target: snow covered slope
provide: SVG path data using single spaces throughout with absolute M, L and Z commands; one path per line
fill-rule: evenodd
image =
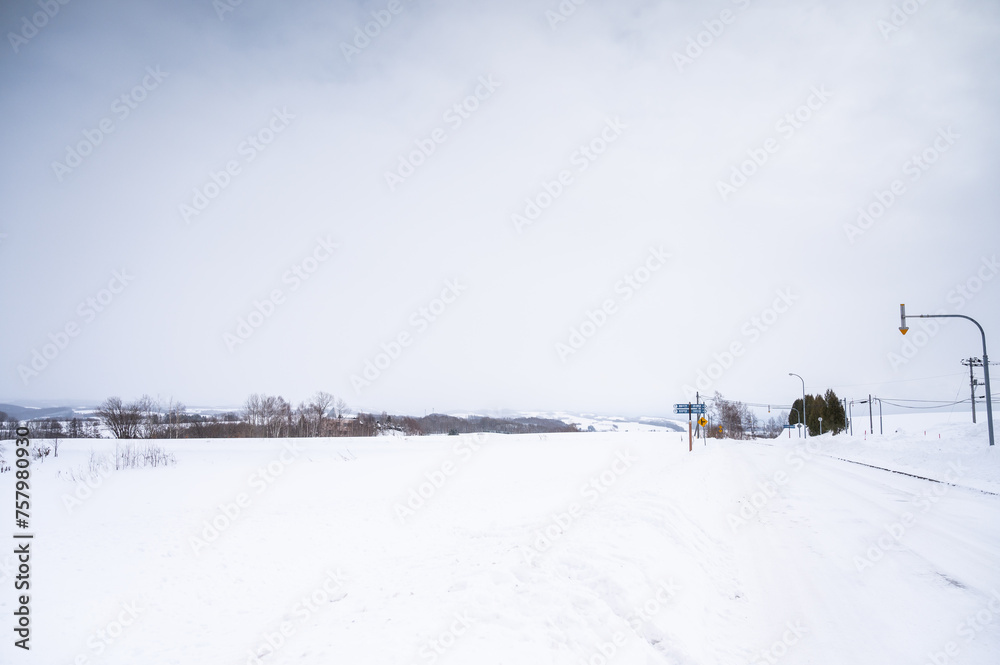
M 85 486 L 67 474 L 86 465 L 91 452 L 114 449 L 111 441 L 63 441 L 58 459 L 48 457 L 33 468 L 32 651 L 15 650 L 10 631 L 0 647 L 0 663 L 163 665 L 271 663 L 639 664 L 670 663 L 995 663 L 1000 646 L 1000 497 L 968 487 L 1000 491 L 998 456 L 986 447 L 984 429 L 963 426 L 930 441 L 921 433 L 852 441 L 843 436 L 756 442 L 711 441 L 689 453 L 686 433 L 652 432 L 322 440 L 161 441 L 179 460 L 174 467 L 111 472 Z M 834 459 L 827 454 L 907 469 L 944 480 L 951 463 L 968 470 L 946 486 Z M 13 624 L 12 547 L 0 555 L 0 614 Z M 0 497 L 13 502 L 13 477 L 0 473 Z

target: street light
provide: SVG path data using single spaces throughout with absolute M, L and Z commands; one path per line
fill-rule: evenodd
M 801 415 L 800 415 L 798 410 L 793 407 L 788 407 L 793 411 L 795 411 L 797 415 L 797 419 L 801 425 L 802 420 Z M 799 428 L 799 438 L 801 438 L 801 428 Z
M 870 426 L 869 430 L 874 436 L 873 417 L 872 406 L 873 399 L 870 394 L 867 400 L 859 400 L 858 404 L 868 404 L 870 413 Z M 880 412 L 880 425 L 881 423 L 881 410 Z
M 983 328 L 976 320 L 968 316 L 957 314 L 937 314 L 933 315 L 911 315 L 910 318 L 961 318 L 966 319 L 974 323 L 981 333 L 983 350 L 984 380 L 985 384 L 989 441 L 990 446 L 994 446 L 994 429 L 992 411 L 992 404 L 990 387 L 989 364 L 987 353 L 986 336 Z M 900 304 L 900 310 L 901 324 L 899 328 L 900 332 L 905 335 L 909 328 L 906 324 L 905 304 Z
M 822 417 L 818 417 L 820 433 L 821 436 L 823 432 L 822 429 Z
M 881 399 L 877 397 L 873 397 L 872 400 L 879 402 L 880 418 L 880 435 L 883 435 L 883 429 L 882 404 Z
M 795 376 L 799 378 L 802 383 L 802 418 L 801 422 L 803 423 L 805 431 L 805 438 L 808 438 L 808 430 L 805 426 L 806 410 L 805 394 L 804 379 L 800 375 L 793 373 L 789 373 L 789 376 Z M 987 390 L 988 393 L 988 387 Z

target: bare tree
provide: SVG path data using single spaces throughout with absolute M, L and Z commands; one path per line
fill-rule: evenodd
M 744 404 L 738 401 L 727 400 L 717 391 L 713 399 L 713 410 L 717 416 L 717 421 L 722 427 L 726 437 L 734 439 L 742 439 L 746 437 L 748 427 L 756 427 L 757 422 L 756 417 L 752 415 Z
M 313 436 L 323 436 L 323 421 L 327 412 L 335 403 L 335 399 L 333 395 L 319 390 L 311 399 L 308 405 L 308 409 L 312 419 L 316 419 L 313 432 Z
M 185 416 L 186 408 L 184 404 L 175 400 L 171 397 L 166 404 L 164 415 L 164 427 L 166 438 L 178 438 L 181 422 Z
M 19 423 L 16 419 L 10 417 L 7 413 L 0 411 L 0 439 L 12 439 L 16 438 L 16 429 Z
M 119 397 L 115 396 L 109 398 L 99 406 L 96 412 L 103 422 L 105 426 L 115 438 L 124 439 L 133 439 L 138 437 L 141 420 L 141 407 L 136 403 L 125 404 Z
M 137 429 L 137 438 L 149 439 L 161 437 L 164 431 L 162 419 L 158 402 L 148 395 L 142 395 L 138 400 L 130 405 L 135 407 L 139 414 L 139 425 Z
M 749 437 L 755 439 L 757 438 L 757 430 L 760 424 L 759 417 L 753 411 L 748 409 L 744 405 L 744 431 L 749 430 Z
M 242 418 L 249 428 L 251 436 L 261 435 L 263 431 L 264 420 L 262 411 L 263 407 L 263 399 L 261 395 L 255 393 L 248 396 L 243 407 Z

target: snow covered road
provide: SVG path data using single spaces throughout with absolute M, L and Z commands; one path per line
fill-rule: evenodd
M 33 651 L 26 655 L 4 640 L 0 661 L 49 664 L 434 663 L 637 663 L 994 663 L 1000 653 L 1000 498 L 968 487 L 998 491 L 998 460 L 962 429 L 934 447 L 913 436 L 863 447 L 842 437 L 816 439 L 808 449 L 795 439 L 761 443 L 712 441 L 688 453 L 686 435 L 647 432 L 514 436 L 164 442 L 179 458 L 176 467 L 113 472 L 88 494 L 58 472 L 85 466 L 92 448 L 113 447 L 113 441 L 64 441 L 59 456 L 34 465 Z M 963 486 L 935 484 L 834 459 L 823 453 L 914 468 Z M 14 600 L 9 557 L 0 556 L 0 613 L 10 618 Z M 0 496 L 14 496 L 10 474 L 1 475 Z

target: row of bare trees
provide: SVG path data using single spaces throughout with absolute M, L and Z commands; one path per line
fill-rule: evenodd
M 374 436 L 378 430 L 378 420 L 374 415 L 360 413 L 353 417 L 348 416 L 347 402 L 321 390 L 296 407 L 279 395 L 251 394 L 238 412 L 219 415 L 204 415 L 197 413 L 189 413 L 183 404 L 171 400 L 164 405 L 147 395 L 128 403 L 119 397 L 109 397 L 98 407 L 96 414 L 112 437 L 123 439 L 182 438 L 361 436 Z
M 384 412 L 379 415 L 362 412 L 351 414 L 345 401 L 321 390 L 295 407 L 280 395 L 250 394 L 237 412 L 209 415 L 188 411 L 184 405 L 171 399 L 166 405 L 147 395 L 128 403 L 117 396 L 106 399 L 95 412 L 97 418 L 82 421 L 76 418 L 68 423 L 38 421 L 33 426 L 42 438 L 101 436 L 100 427 L 116 439 L 205 438 L 368 437 L 391 431 L 407 435 L 484 432 L 515 434 L 577 431 L 576 426 L 553 420 L 537 418 L 496 418 L 477 416 L 462 418 L 440 414 L 431 414 L 423 417 L 393 416 Z
M 282 397 L 260 394 L 253 394 L 248 397 L 240 414 L 242 422 L 250 429 L 249 436 L 268 437 L 298 436 L 302 437 L 359 435 L 344 433 L 357 430 L 356 423 L 350 423 L 357 418 L 345 418 L 347 411 L 347 405 L 345 401 L 326 392 L 321 391 L 314 394 L 308 402 L 301 402 L 296 409 Z
M 783 412 L 777 416 L 772 416 L 765 421 L 760 418 L 756 413 L 745 404 L 739 401 L 725 399 L 720 393 L 716 392 L 707 410 L 710 423 L 707 433 L 710 437 L 734 439 L 774 438 L 782 432 L 784 425 L 788 418 L 787 412 Z

